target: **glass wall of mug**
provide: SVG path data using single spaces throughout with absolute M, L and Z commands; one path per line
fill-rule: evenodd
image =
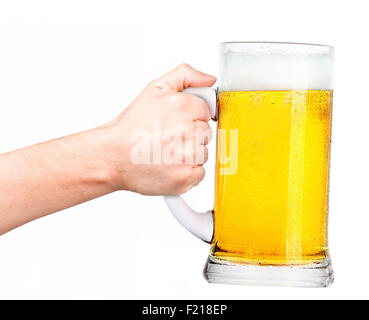
M 279 284 L 288 280 L 292 285 L 325 286 L 334 280 L 329 258 L 327 236 L 329 173 L 333 84 L 333 48 L 329 46 L 304 44 L 276 43 L 221 43 L 220 61 L 218 127 L 215 199 L 214 215 L 215 225 L 210 256 L 204 272 L 210 282 L 265 282 Z

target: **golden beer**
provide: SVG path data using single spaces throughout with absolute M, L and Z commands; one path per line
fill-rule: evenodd
M 215 203 L 214 215 L 215 225 L 211 255 L 216 258 L 232 262 L 265 265 L 303 265 L 323 261 L 327 258 L 327 221 L 332 102 L 332 90 L 278 90 L 276 91 L 243 91 L 221 92 L 219 97 L 220 107 L 218 129 L 238 129 L 238 155 L 236 172 L 232 174 L 224 174 L 220 171 L 225 165 L 219 161 L 219 155 L 230 154 L 229 141 L 220 143 L 218 136 L 217 153 Z

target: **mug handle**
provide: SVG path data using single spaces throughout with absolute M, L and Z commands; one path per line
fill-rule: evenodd
M 164 196 L 164 199 L 168 207 L 178 222 L 186 229 L 194 235 L 209 244 L 212 240 L 214 228 L 214 223 L 213 210 L 202 213 L 197 212 L 190 207 L 183 199 L 181 196 Z M 210 108 L 212 120 L 216 120 L 216 112 L 217 98 L 216 89 L 207 87 L 191 87 L 183 90 L 184 93 L 188 93 L 197 96 L 207 102 Z

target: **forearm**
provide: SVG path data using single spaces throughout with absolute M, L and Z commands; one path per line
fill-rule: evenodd
M 101 127 L 43 143 L 0 155 L 0 235 L 20 225 L 43 216 L 92 199 L 114 191 L 115 189 L 112 183 L 112 172 L 109 160 L 110 147 L 105 128 Z

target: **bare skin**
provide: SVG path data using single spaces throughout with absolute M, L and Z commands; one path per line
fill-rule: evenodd
M 96 128 L 24 148 L 0 155 L 0 235 L 8 231 L 35 219 L 118 190 L 126 190 L 148 195 L 168 195 L 181 194 L 199 183 L 204 177 L 203 165 L 207 159 L 206 141 L 199 147 L 206 155 L 202 161 L 194 163 L 183 162 L 174 164 L 138 164 L 132 163 L 130 156 L 134 143 L 130 138 L 132 131 L 138 128 L 151 132 L 153 122 L 161 122 L 163 131 L 174 129 L 188 133 L 200 128 L 204 130 L 209 128 L 210 113 L 208 105 L 199 98 L 180 92 L 187 87 L 212 86 L 216 80 L 213 76 L 204 74 L 184 64 L 160 78 L 151 82 L 127 109 L 110 122 Z M 183 151 L 184 156 L 193 156 L 197 149 Z M 166 148 L 167 141 L 161 147 Z M 182 144 L 173 147 L 182 148 Z

